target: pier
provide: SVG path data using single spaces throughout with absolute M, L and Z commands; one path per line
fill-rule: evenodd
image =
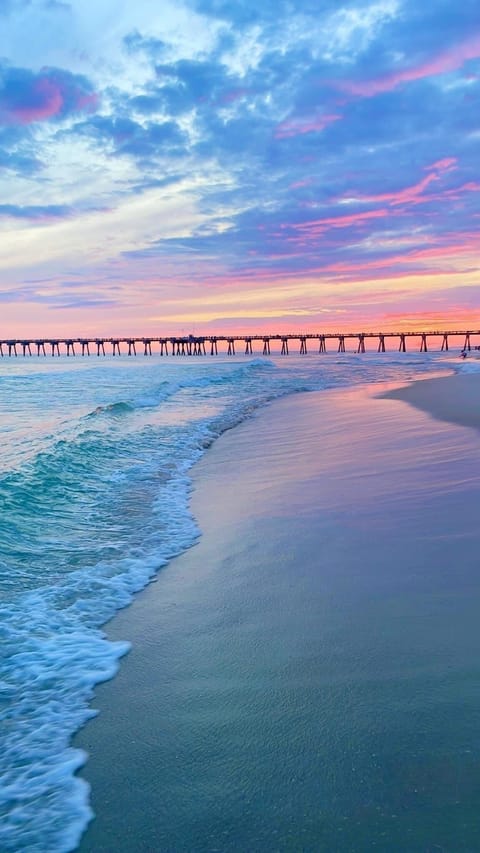
M 158 354 L 162 356 L 251 355 L 280 355 L 337 352 L 341 353 L 352 352 L 356 353 L 397 351 L 405 353 L 409 351 L 448 351 L 452 346 L 467 352 L 473 349 L 480 349 L 480 330 L 445 331 L 432 330 L 415 332 L 374 332 L 294 333 L 247 335 L 227 335 L 144 337 L 139 336 L 113 337 L 85 337 L 18 339 L 0 339 L 0 357 L 58 356 L 123 355 L 132 356 Z

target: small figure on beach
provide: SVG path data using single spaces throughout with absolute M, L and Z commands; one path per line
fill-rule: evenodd
M 462 350 L 460 354 L 462 358 L 466 359 L 465 358 L 467 357 L 467 352 L 466 350 Z

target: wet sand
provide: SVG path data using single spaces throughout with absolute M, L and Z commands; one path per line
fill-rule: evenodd
M 479 388 L 477 377 L 454 377 L 423 381 L 378 399 L 379 387 L 305 394 L 278 401 L 217 441 L 194 470 L 193 512 L 203 533 L 199 543 L 160 572 L 157 580 L 105 628 L 109 637 L 134 643 L 115 680 L 99 687 L 93 704 L 101 712 L 75 739 L 91 755 L 82 775 L 92 784 L 92 805 L 97 816 L 82 840 L 81 853 L 205 853 L 209 851 L 292 851 L 421 853 L 440 850 L 463 853 L 480 850 L 478 799 L 480 788 L 480 668 L 478 655 L 480 444 L 477 432 L 437 420 L 404 402 L 458 416 L 459 397 Z M 439 399 L 448 388 L 448 406 Z

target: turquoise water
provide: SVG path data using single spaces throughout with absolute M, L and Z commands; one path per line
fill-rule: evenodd
M 91 814 L 88 786 L 74 773 L 85 760 L 83 752 L 70 746 L 71 736 L 92 715 L 89 705 L 94 685 L 114 676 L 128 644 L 108 642 L 100 626 L 125 604 L 174 556 L 189 547 L 199 535 L 188 509 L 189 470 L 219 434 L 236 425 L 269 400 L 290 393 L 376 381 L 401 380 L 432 371 L 455 368 L 457 363 L 437 355 L 380 355 L 275 359 L 101 359 L 5 359 L 0 362 L 0 433 L 2 444 L 0 467 L 1 526 L 0 531 L 0 723 L 0 850 L 30 853 L 65 853 L 75 849 Z

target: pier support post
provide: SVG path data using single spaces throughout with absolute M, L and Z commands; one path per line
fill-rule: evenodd
M 365 338 L 363 334 L 359 334 L 358 337 L 358 348 L 357 352 L 360 353 L 365 353 Z
M 401 352 L 406 352 L 406 337 L 404 333 L 400 333 L 400 337 L 399 350 Z
M 97 356 L 100 356 L 100 354 L 104 354 L 102 355 L 105 356 L 105 350 L 104 343 L 103 339 L 96 339 L 95 344 L 96 342 L 97 350 Z
M 202 356 L 205 352 L 205 348 L 204 339 L 200 338 L 195 338 L 193 345 L 193 356 Z
M 167 340 L 165 339 L 161 339 L 160 342 L 160 354 L 162 357 L 165 353 L 166 357 L 168 354 Z
M 90 354 L 89 345 L 89 341 L 85 340 L 81 340 L 80 342 L 82 350 L 82 357 L 86 355 L 89 356 Z
M 343 335 L 339 335 L 338 338 L 338 352 L 341 353 L 345 353 L 345 338 Z
M 427 346 L 427 341 L 426 334 L 422 333 L 421 337 L 421 341 L 420 352 L 426 352 L 428 351 Z
M 22 353 L 24 357 L 25 355 L 26 357 L 27 352 L 30 357 L 32 354 L 31 349 L 29 341 L 22 341 Z
M 467 332 L 466 335 L 464 344 L 463 349 L 466 350 L 470 351 L 471 349 L 470 332 Z
M 151 356 L 152 354 L 151 341 L 150 339 L 143 339 L 144 349 L 144 354 L 145 356 L 149 355 Z
M 35 342 L 37 349 L 37 356 L 40 356 L 40 354 L 44 354 L 42 355 L 46 357 L 45 342 L 40 340 L 36 340 Z
M 132 354 L 136 356 L 136 347 L 135 340 L 133 339 L 129 339 L 127 340 L 128 348 L 128 356 L 131 356 Z
M 3 346 L 3 342 L 0 341 L 0 357 L 3 357 L 4 355 Z
M 12 352 L 16 357 L 17 355 L 16 342 L 14 341 L 10 341 L 7 343 L 8 347 L 8 355 L 12 357 Z
M 120 356 L 121 355 L 120 346 L 120 342 L 118 339 L 114 340 L 112 338 L 111 342 L 112 346 L 112 353 L 114 357 L 116 353 Z
M 441 347 L 441 351 L 447 351 L 449 350 L 448 339 L 448 335 L 445 333 L 443 336 L 442 344 Z
M 299 353 L 302 354 L 307 354 L 307 340 L 305 336 L 300 336 L 300 348 Z
M 325 335 L 320 335 L 319 338 L 319 353 L 326 353 L 326 340 Z M 340 348 L 340 343 L 339 346 L 339 351 L 341 351 Z
M 235 342 L 233 338 L 227 338 L 228 344 L 227 355 L 235 355 Z
M 382 333 L 379 336 L 379 343 L 378 347 L 377 352 L 384 352 L 386 351 L 385 346 L 385 337 Z
M 65 340 L 66 351 L 66 355 L 70 357 L 70 354 L 75 355 L 75 351 L 74 344 L 73 340 Z
M 245 355 L 251 355 L 253 354 L 252 349 L 252 341 L 251 337 L 244 338 L 245 342 Z
M 263 355 L 270 355 L 270 338 L 266 337 L 263 337 Z
M 60 356 L 59 343 L 58 341 L 50 341 L 51 347 L 51 354 L 53 358 L 55 355 Z
M 216 355 L 218 355 L 218 351 L 217 340 L 214 336 L 213 338 L 210 338 L 211 348 L 210 354 L 211 356 Z
M 286 337 L 282 337 L 281 340 L 282 340 L 281 355 L 289 355 L 288 338 Z

